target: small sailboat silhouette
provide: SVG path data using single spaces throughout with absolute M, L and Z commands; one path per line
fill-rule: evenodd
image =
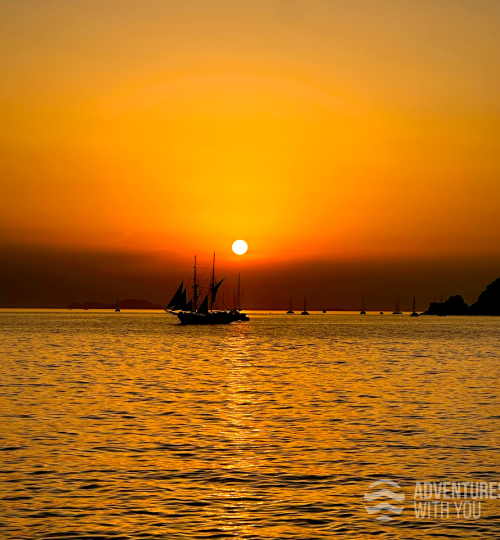
M 309 315 L 309 314 L 306 309 L 306 295 L 304 295 L 304 309 L 302 313 L 301 311 L 301 315 Z
M 362 303 L 362 309 L 360 313 L 362 315 L 366 315 L 364 300 L 363 298 Z
M 413 301 L 413 308 L 412 312 L 410 316 L 413 317 L 419 317 L 419 313 L 416 312 L 416 303 L 415 296 L 414 294 Z
M 395 311 L 393 313 L 394 315 L 398 315 L 403 313 L 400 310 L 400 304 L 399 295 L 397 298 Z
M 115 312 L 116 313 L 120 313 L 121 311 L 119 307 L 119 305 L 118 296 L 117 298 Z
M 240 321 L 245 322 L 249 321 L 249 318 L 247 314 L 241 311 L 241 276 L 242 275 L 238 274 L 238 285 L 237 302 L 236 307 L 235 309 L 231 311 L 235 319 L 235 321 Z M 215 281 L 212 282 L 215 284 Z

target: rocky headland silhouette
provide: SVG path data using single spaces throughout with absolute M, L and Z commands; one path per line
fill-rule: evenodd
M 477 301 L 470 306 L 465 302 L 461 295 L 454 295 L 444 302 L 432 302 L 429 306 L 428 310 L 421 314 L 426 315 L 489 315 L 496 316 L 500 315 L 500 277 L 486 287 L 486 289 L 479 296 Z
M 500 277 L 487 286 L 485 291 L 480 294 L 476 303 L 472 304 L 469 309 L 469 314 L 476 315 L 500 315 Z
M 461 295 L 453 295 L 447 300 L 443 302 L 431 302 L 429 306 L 428 310 L 423 313 L 425 315 L 467 315 L 469 310 L 468 304 L 466 303 Z

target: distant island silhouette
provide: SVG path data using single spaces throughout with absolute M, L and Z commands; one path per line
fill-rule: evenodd
M 163 310 L 165 307 L 148 301 L 142 300 L 129 299 L 129 300 L 118 301 L 118 307 L 121 309 L 131 309 L 133 310 L 140 309 Z M 116 302 L 108 304 L 93 302 L 86 302 L 82 304 L 72 303 L 65 308 L 67 309 L 112 309 L 114 310 L 117 306 Z
M 444 302 L 432 302 L 427 310 L 421 315 L 477 315 L 496 316 L 500 315 L 500 277 L 486 287 L 486 289 L 479 296 L 477 301 L 470 306 L 465 302 L 461 295 L 454 295 Z

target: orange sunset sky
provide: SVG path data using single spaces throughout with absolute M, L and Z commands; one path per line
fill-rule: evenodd
M 222 1 L 116 0 L 0 1 L 0 186 L 0 306 L 48 306 L 88 300 L 110 302 L 117 298 L 139 298 L 164 303 L 187 270 L 195 252 L 206 266 L 214 249 L 217 253 L 219 273 L 233 279 L 241 271 L 248 307 L 277 308 L 287 305 L 290 293 L 298 300 L 307 291 L 311 308 L 358 307 L 363 296 L 369 309 L 390 309 L 398 292 L 408 308 L 414 291 L 425 308 L 434 295 L 462 293 L 469 303 L 500 273 L 500 3 L 496 0 L 282 0 Z M 239 258 L 231 252 L 231 243 L 240 237 L 249 243 L 249 253 Z

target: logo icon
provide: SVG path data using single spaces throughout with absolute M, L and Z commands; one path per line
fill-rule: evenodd
M 396 493 L 386 488 L 370 493 L 366 493 L 363 498 L 370 503 L 379 499 L 389 498 L 394 501 L 401 502 L 405 500 L 405 496 L 404 493 Z M 399 515 L 403 511 L 404 507 L 397 507 L 387 502 L 379 502 L 373 506 L 365 508 L 369 514 L 374 514 L 383 511 L 389 511 Z M 400 489 L 400 486 L 394 481 L 387 479 L 383 479 L 372 483 L 369 487 L 372 489 L 383 484 L 387 484 L 395 488 Z M 387 522 L 393 519 L 393 518 L 385 514 L 380 514 L 376 519 L 382 522 Z

